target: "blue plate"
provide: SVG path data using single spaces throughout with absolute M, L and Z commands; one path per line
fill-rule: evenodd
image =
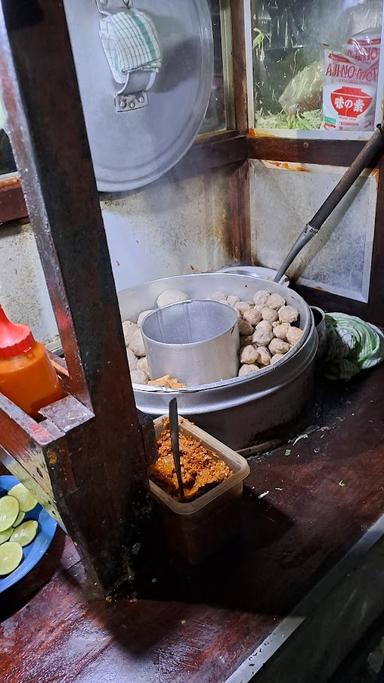
M 0 593 L 4 591 L 26 576 L 37 564 L 43 556 L 49 547 L 53 539 L 56 530 L 57 524 L 43 508 L 38 503 L 33 510 L 25 514 L 24 521 L 33 519 L 38 521 L 38 531 L 34 540 L 28 545 L 23 548 L 23 558 L 19 566 L 12 572 L 8 575 L 0 579 Z M 0 498 L 4 495 L 15 485 L 20 482 L 13 476 L 0 476 Z

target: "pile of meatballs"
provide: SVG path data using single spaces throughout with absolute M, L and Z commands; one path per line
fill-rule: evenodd
M 242 301 L 238 296 L 228 295 L 222 292 L 214 292 L 205 298 L 231 306 L 237 311 L 240 337 L 239 364 L 238 376 L 242 377 L 254 373 L 267 366 L 277 363 L 299 342 L 303 332 L 298 326 L 299 320 L 299 312 L 295 307 L 286 304 L 285 299 L 279 294 L 270 292 L 266 290 L 261 290 L 255 293 L 252 301 Z M 150 380 L 141 329 L 142 322 L 152 310 L 140 312 L 137 322 L 127 321 L 123 322 L 123 329 L 132 383 L 141 385 L 152 384 L 159 386 L 157 377 Z M 166 290 L 157 298 L 156 307 L 162 307 L 181 302 L 191 298 L 180 290 Z

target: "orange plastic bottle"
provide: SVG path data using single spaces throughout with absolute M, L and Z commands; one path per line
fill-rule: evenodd
M 45 347 L 41 343 L 36 342 L 30 330 L 26 325 L 14 324 L 8 320 L 1 305 L 0 308 L 0 392 L 30 415 L 36 417 L 39 409 L 63 397 L 63 392 L 57 375 L 50 361 Z

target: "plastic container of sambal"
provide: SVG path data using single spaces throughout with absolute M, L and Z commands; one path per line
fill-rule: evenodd
M 179 432 L 193 438 L 199 442 L 227 464 L 231 471 L 229 477 L 189 502 L 181 502 L 150 479 L 150 492 L 160 507 L 163 525 L 168 545 L 172 550 L 190 564 L 194 565 L 199 564 L 222 547 L 238 533 L 240 514 L 240 500 L 243 490 L 243 482 L 249 473 L 249 465 L 243 457 L 216 439 L 184 418 L 179 417 Z M 163 431 L 165 415 L 154 420 L 156 436 L 157 440 Z

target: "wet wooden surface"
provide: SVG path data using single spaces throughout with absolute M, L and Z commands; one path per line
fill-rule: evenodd
M 222 683 L 248 655 L 382 513 L 384 506 L 384 412 L 381 393 L 384 376 L 384 367 L 361 376 L 348 386 L 320 384 L 315 409 L 308 423 L 313 430 L 307 437 L 250 460 L 251 469 L 242 503 L 242 537 L 204 566 L 190 569 L 168 556 L 158 533 L 142 559 L 142 578 L 135 597 L 123 597 L 115 603 L 99 599 L 86 601 L 82 589 L 84 579 L 82 567 L 70 541 L 59 534 L 39 568 L 16 588 L 1 597 L 0 658 L 0 680 L 4 683 L 57 683 L 82 682 L 178 683 L 187 680 L 196 683 Z

